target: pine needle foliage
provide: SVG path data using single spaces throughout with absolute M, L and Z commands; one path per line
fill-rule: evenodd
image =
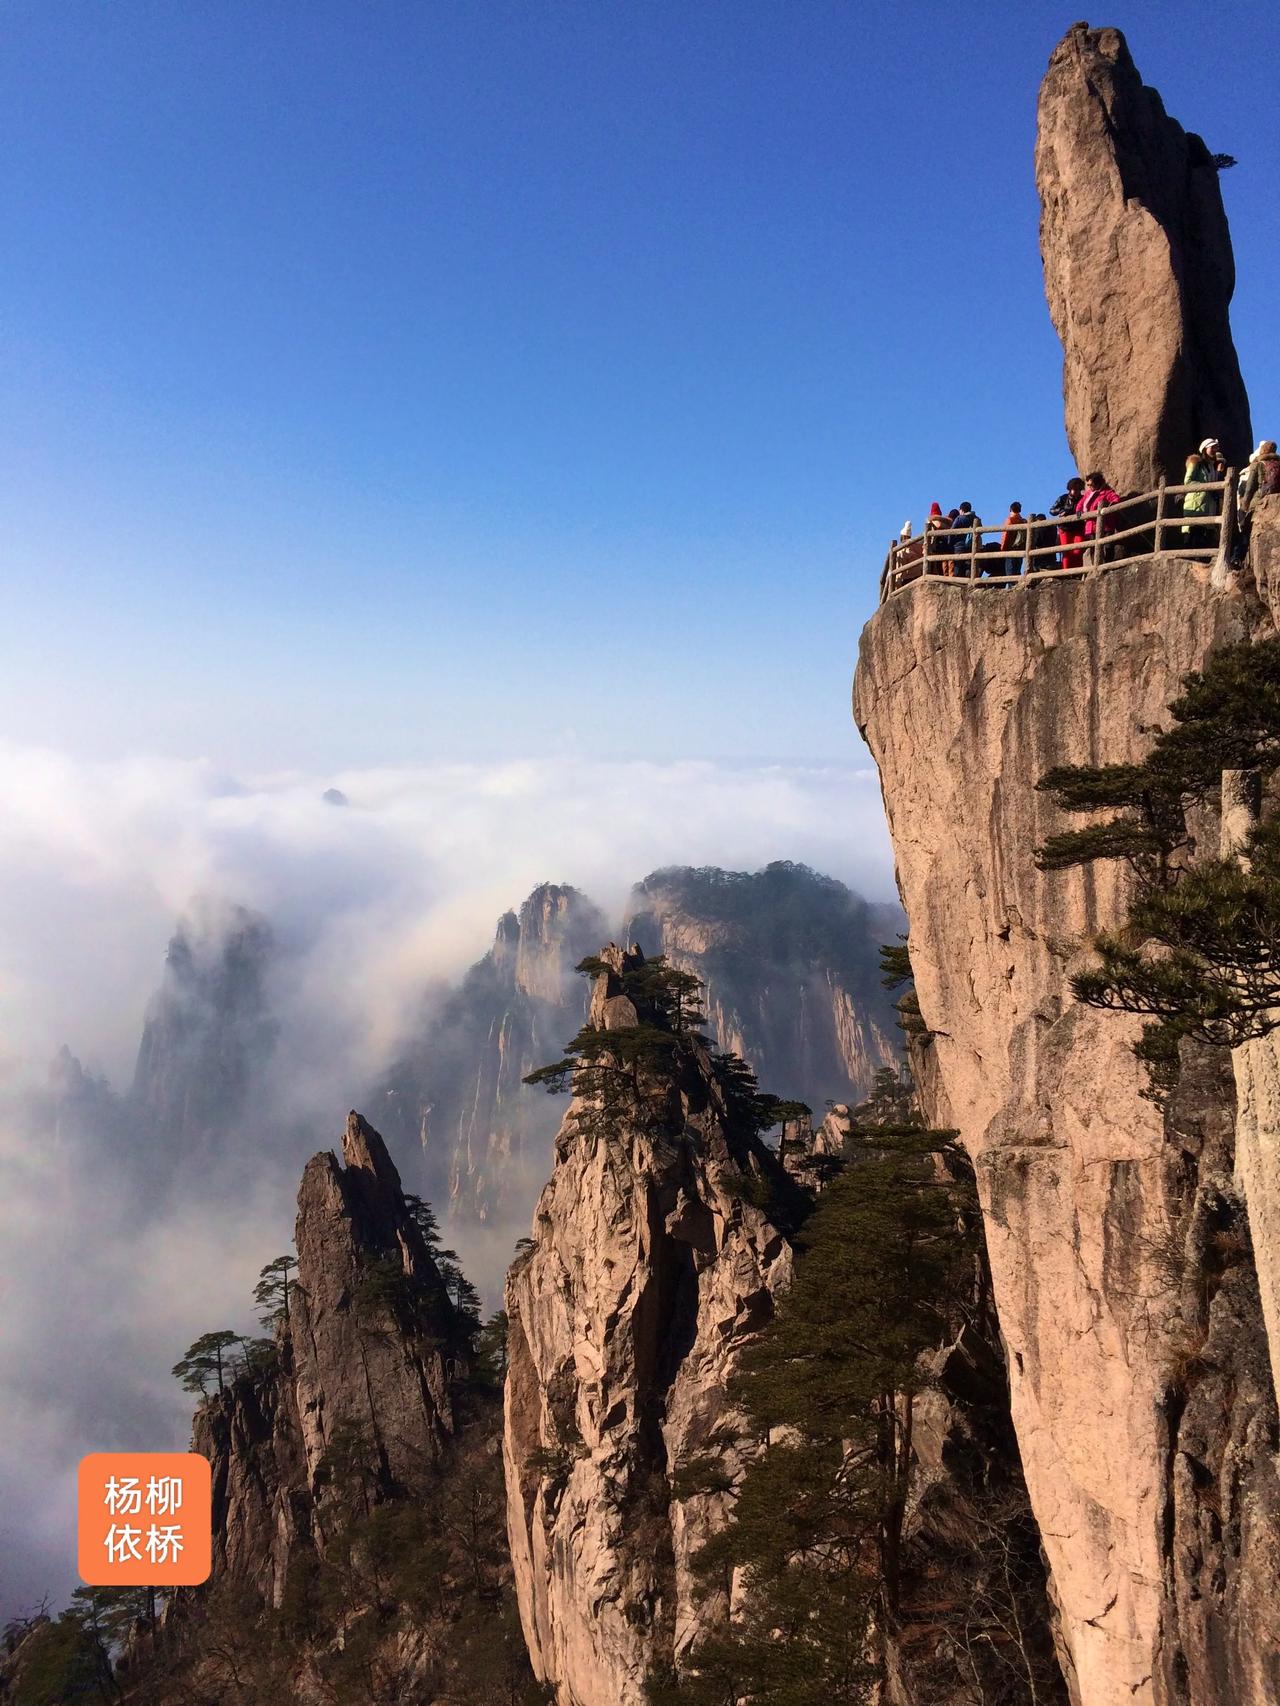
M 899 942 L 881 945 L 879 951 L 882 986 L 888 990 L 903 989 L 903 993 L 895 1004 L 898 1015 L 899 1028 L 910 1038 L 928 1039 L 931 1035 L 922 1017 L 919 999 L 914 986 L 914 974 L 906 938 L 900 938 Z
M 1072 978 L 1073 994 L 1086 1006 L 1149 1017 L 1135 1051 L 1148 1069 L 1150 1097 L 1162 1101 L 1177 1080 L 1180 1045 L 1185 1038 L 1230 1048 L 1270 1032 L 1280 1021 L 1280 822 L 1273 811 L 1256 824 L 1236 857 L 1188 863 L 1172 856 L 1189 844 L 1184 811 L 1190 803 L 1220 807 L 1224 770 L 1250 777 L 1257 800 L 1280 763 L 1280 640 L 1224 647 L 1185 680 L 1183 694 L 1169 707 L 1174 726 L 1159 735 L 1143 763 L 1052 769 L 1037 785 L 1068 812 L 1121 808 L 1121 815 L 1088 828 L 1051 837 L 1036 853 L 1040 869 L 1057 870 L 1103 858 L 1126 858 L 1137 874 L 1137 897 L 1122 928 L 1095 939 L 1098 963 Z
M 922 1353 L 948 1340 L 961 1327 L 973 1294 L 979 1223 L 971 1176 L 951 1133 L 929 1130 L 896 1094 L 854 1112 L 843 1168 L 825 1190 L 801 1235 L 795 1280 L 772 1323 L 742 1358 L 734 1394 L 763 1445 L 742 1481 L 730 1525 L 703 1548 L 696 1566 L 707 1588 L 725 1592 L 735 1575 L 741 1584 L 740 1613 L 696 1642 L 685 1664 L 650 1679 L 651 1706 L 860 1706 L 874 1698 L 880 1679 L 875 1635 L 892 1627 L 900 1597 L 903 1524 L 911 1463 L 913 1400 L 923 1380 Z
M 1049 838 L 1036 853 L 1036 865 L 1043 870 L 1063 870 L 1098 859 L 1126 859 L 1144 883 L 1165 883 L 1173 854 L 1186 844 L 1187 834 L 1181 799 L 1175 787 L 1144 765 L 1112 765 L 1100 767 L 1058 767 L 1050 770 L 1037 784 L 1038 790 L 1052 794 L 1060 809 L 1072 812 L 1120 811 L 1120 815 L 1082 829 L 1063 832 Z
M 672 966 L 664 955 L 624 966 L 620 972 L 598 957 L 586 957 L 575 969 L 585 977 L 609 976 L 634 1008 L 634 1022 L 610 1029 L 587 1022 L 566 1046 L 563 1057 L 529 1073 L 523 1081 L 554 1094 L 571 1092 L 580 1104 L 577 1115 L 579 1129 L 606 1136 L 626 1121 L 652 1127 L 670 1123 L 670 1094 L 696 1047 L 708 1063 L 729 1123 L 744 1136 L 755 1137 L 810 1110 L 800 1104 L 761 1093 L 752 1067 L 736 1055 L 711 1049 L 704 1031 L 703 987 L 698 977 Z

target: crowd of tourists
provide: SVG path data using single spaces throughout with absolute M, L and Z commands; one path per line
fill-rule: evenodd
M 913 538 L 912 522 L 905 522 L 894 557 L 894 584 L 902 584 L 924 573 L 945 578 L 1017 577 L 1026 571 L 1081 571 L 1089 564 L 1153 548 L 1140 537 L 1110 541 L 1110 536 L 1129 528 L 1151 530 L 1139 504 L 1118 519 L 1107 512 L 1124 500 L 1100 470 L 1082 477 L 1073 476 L 1047 511 L 1024 513 L 1021 502 L 1012 502 L 999 530 L 986 527 L 968 500 L 945 512 L 937 501 L 932 504 L 921 535 Z M 1230 470 L 1218 439 L 1206 438 L 1187 458 L 1182 484 L 1191 488 L 1181 496 L 1181 513 L 1188 519 L 1179 530 L 1165 530 L 1165 541 L 1175 550 L 1178 534 L 1187 548 L 1213 543 L 1212 531 L 1204 521 L 1220 513 L 1220 490 Z M 1263 440 L 1253 453 L 1237 484 L 1237 513 L 1245 519 L 1260 497 L 1280 492 L 1280 458 L 1275 441 Z

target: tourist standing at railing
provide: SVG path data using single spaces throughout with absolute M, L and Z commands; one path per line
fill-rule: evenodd
M 1219 443 L 1215 438 L 1206 438 L 1196 451 L 1187 457 L 1183 483 L 1187 485 L 1209 485 L 1225 478 L 1226 469 Z M 1183 512 L 1185 516 L 1212 516 L 1218 513 L 1217 495 L 1208 491 L 1189 491 L 1183 497 Z M 1208 529 L 1197 526 L 1184 526 L 1182 532 L 1185 542 L 1190 545 L 1209 545 Z
M 1105 477 L 1099 470 L 1087 475 L 1085 491 L 1078 503 L 1077 510 L 1083 521 L 1083 535 L 1086 542 L 1104 536 L 1108 529 L 1105 517 L 1101 512 L 1120 501 L 1118 493 L 1110 486 Z M 1095 561 L 1102 560 L 1100 554 L 1095 554 Z
M 1077 511 L 1085 491 L 1085 482 L 1077 476 L 1070 479 L 1064 493 L 1059 496 L 1051 506 L 1050 515 L 1059 518 L 1058 541 L 1064 547 L 1077 546 L 1084 537 L 1083 522 L 1078 518 Z M 1062 569 L 1077 569 L 1082 566 L 1083 556 L 1081 551 L 1064 549 L 1060 563 Z
M 1021 574 L 1023 566 L 1023 555 L 1027 549 L 1028 531 L 1020 502 L 1011 502 L 999 543 L 1000 552 L 1016 552 L 1020 554 L 1015 557 L 1001 556 L 998 567 L 989 572 L 1005 575 Z
M 1032 512 L 1030 517 L 1029 542 L 1029 552 L 1034 553 L 1042 551 L 1048 552 L 1058 541 L 1058 527 L 1042 512 Z M 1027 574 L 1056 570 L 1059 565 L 1055 555 L 1028 555 Z
M 1276 441 L 1265 440 L 1260 442 L 1241 478 L 1239 492 L 1239 508 L 1246 516 L 1260 496 L 1272 495 L 1280 491 L 1280 459 L 1277 455 Z
M 977 544 L 977 530 L 982 526 L 981 517 L 974 512 L 972 505 L 967 501 L 961 503 L 955 517 L 955 531 L 951 534 L 959 575 L 963 578 L 973 574 L 975 578 L 980 572 L 974 556 Z
M 950 573 L 950 566 L 942 555 L 948 537 L 945 531 L 948 522 L 936 500 L 931 505 L 924 527 L 924 573 L 945 574 Z
M 954 553 L 955 549 L 955 537 L 951 529 L 958 513 L 954 508 L 945 514 L 936 503 L 926 525 L 934 538 L 929 547 L 930 560 L 935 563 L 937 572 L 948 579 L 955 575 Z

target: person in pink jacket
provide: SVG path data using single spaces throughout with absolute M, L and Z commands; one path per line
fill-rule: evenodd
M 1086 477 L 1085 490 L 1076 507 L 1076 512 L 1083 520 L 1083 537 L 1087 541 L 1104 536 L 1108 529 L 1103 512 L 1106 508 L 1120 501 L 1118 493 L 1111 487 L 1102 473 L 1095 471 Z

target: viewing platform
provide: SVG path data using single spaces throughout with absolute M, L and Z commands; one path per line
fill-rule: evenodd
M 880 603 L 915 584 L 923 582 L 992 587 L 1091 574 L 1165 555 L 1226 565 L 1237 538 L 1236 470 L 1230 468 L 1222 481 L 1175 485 L 1162 482 L 1157 489 L 1079 514 L 971 527 L 960 521 L 891 543 L 880 580 Z M 1185 514 L 1184 499 L 1193 493 L 1203 500 L 1203 509 Z M 1074 530 L 1076 537 L 1062 541 L 1059 528 Z

